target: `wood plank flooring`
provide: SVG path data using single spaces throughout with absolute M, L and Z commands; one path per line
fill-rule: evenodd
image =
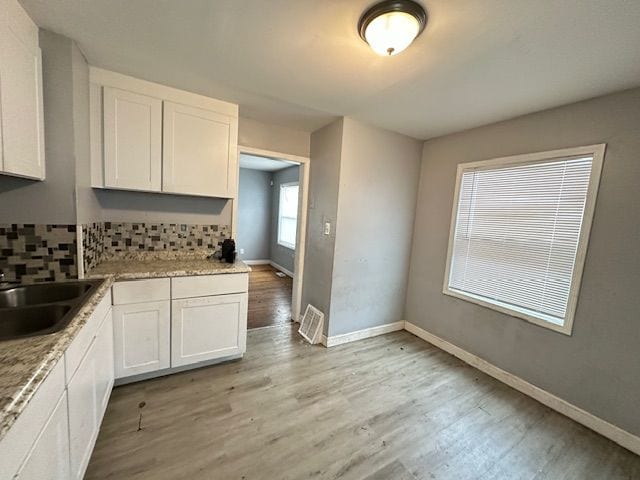
M 639 457 L 404 331 L 327 349 L 303 343 L 292 325 L 249 331 L 247 355 L 241 360 L 114 389 L 88 471 L 86 479 L 239 479 L 365 479 L 369 480 L 462 479 L 581 479 L 640 479 Z M 138 431 L 139 413 L 142 412 L 142 429 Z
M 276 276 L 277 269 L 269 265 L 254 265 L 249 276 L 248 315 L 248 329 L 284 324 L 291 323 L 291 308 L 292 280 L 289 276 L 281 277 Z

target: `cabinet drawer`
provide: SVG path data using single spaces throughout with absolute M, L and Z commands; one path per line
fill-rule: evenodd
M 113 305 L 119 305 L 166 300 L 170 299 L 170 278 L 159 278 L 157 279 L 151 279 L 117 282 L 113 285 Z
M 186 277 L 177 277 L 172 279 L 172 298 L 175 299 L 219 295 L 225 294 L 244 293 L 248 291 L 248 274 L 244 273 L 238 274 L 224 274 Z
M 93 339 L 96 335 L 106 316 L 111 314 L 111 298 L 108 293 L 100 302 L 94 311 L 76 337 L 69 346 L 65 354 L 65 371 L 67 384 L 71 379 Z

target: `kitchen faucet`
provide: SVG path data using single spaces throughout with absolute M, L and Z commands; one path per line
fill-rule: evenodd
M 1 272 L 0 273 L 0 288 L 5 287 L 11 285 L 11 282 L 5 281 L 5 273 Z

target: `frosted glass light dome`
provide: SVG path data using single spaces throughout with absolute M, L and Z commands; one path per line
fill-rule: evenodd
M 365 29 L 365 38 L 367 42 L 374 51 L 380 55 L 395 55 L 406 49 L 413 41 L 418 36 L 420 25 L 417 19 L 411 15 L 403 12 L 391 12 L 382 15 L 374 19 Z
M 363 14 L 359 22 L 358 28 L 360 35 L 370 46 L 375 53 L 384 56 L 396 55 L 406 49 L 421 32 L 425 27 L 427 18 L 425 10 L 417 3 L 411 0 L 387 0 L 373 6 Z

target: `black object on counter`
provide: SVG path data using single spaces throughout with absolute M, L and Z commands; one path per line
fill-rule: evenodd
M 220 258 L 228 263 L 234 263 L 236 256 L 236 245 L 234 239 L 225 239 L 222 243 L 221 252 L 221 256 Z

